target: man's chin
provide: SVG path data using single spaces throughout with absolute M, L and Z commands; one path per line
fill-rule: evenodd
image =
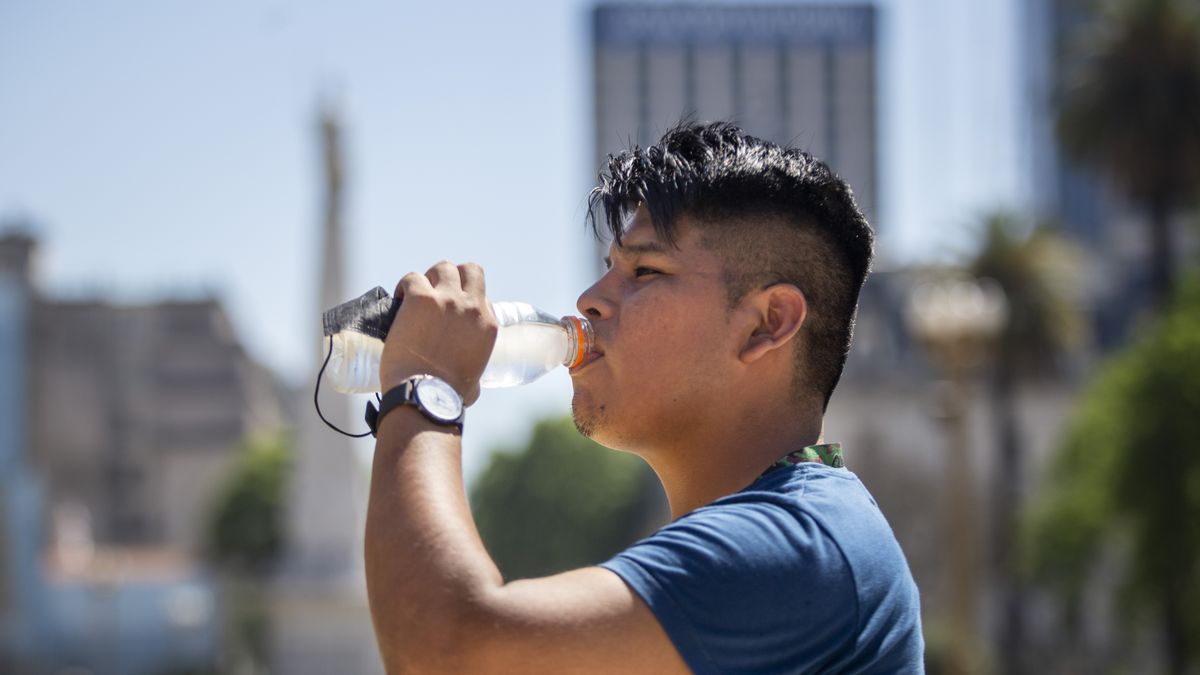
M 595 429 L 590 421 L 582 420 L 579 416 L 572 414 L 573 420 L 576 430 L 583 436 L 592 440 Z
M 581 435 L 598 442 L 597 433 L 602 434 L 605 420 L 605 405 L 597 405 L 588 400 L 587 396 L 576 392 L 572 399 L 571 410 L 573 422 L 577 430 Z
M 632 448 L 620 435 L 621 430 L 614 427 L 605 405 L 601 404 L 596 406 L 584 405 L 577 398 L 572 401 L 572 419 L 576 428 L 580 434 L 598 444 L 611 450 L 622 452 L 631 452 L 637 454 Z
M 573 399 L 571 409 L 572 419 L 576 429 L 582 435 L 590 439 L 594 436 L 596 429 L 596 421 L 590 410 L 585 412 L 581 410 L 579 405 Z

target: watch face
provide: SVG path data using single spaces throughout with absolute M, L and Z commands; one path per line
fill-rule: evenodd
M 462 413 L 462 399 L 450 385 L 441 379 L 431 378 L 422 380 L 416 385 L 416 397 L 421 406 L 434 417 L 445 422 L 455 421 Z

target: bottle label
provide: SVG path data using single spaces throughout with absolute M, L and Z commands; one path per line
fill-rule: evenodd
M 377 286 L 359 297 L 341 304 L 324 312 L 322 318 L 324 336 L 332 336 L 340 332 L 348 330 L 382 340 L 386 338 L 400 303 L 390 296 L 386 290 Z

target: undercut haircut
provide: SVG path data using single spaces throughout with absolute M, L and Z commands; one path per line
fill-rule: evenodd
M 805 296 L 809 309 L 795 352 L 793 387 L 796 397 L 818 396 L 825 410 L 843 370 L 851 342 L 858 297 L 870 269 L 875 234 L 855 202 L 851 188 L 824 163 L 804 150 L 782 146 L 748 135 L 732 123 L 681 123 L 667 131 L 658 143 L 643 149 L 636 145 L 616 155 L 610 155 L 589 198 L 588 219 L 597 238 L 609 237 L 619 246 L 628 217 L 641 205 L 645 205 L 658 238 L 672 246 L 684 221 L 698 229 L 701 245 L 721 259 L 731 310 L 751 291 L 780 283 L 794 284 Z M 601 206 L 605 217 L 596 217 Z

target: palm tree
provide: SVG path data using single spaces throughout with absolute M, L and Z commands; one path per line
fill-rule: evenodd
M 1169 307 L 1128 345 L 1106 359 L 1087 384 L 1063 436 L 1038 499 L 1029 515 L 1026 541 L 1030 571 L 1062 598 L 1067 621 L 1078 625 L 1085 595 L 1097 580 L 1118 604 L 1121 635 L 1119 653 L 1132 651 L 1140 640 L 1155 634 L 1162 639 L 1164 671 L 1176 675 L 1192 674 L 1200 663 L 1200 612 L 1200 512 L 1200 415 L 1196 414 L 1200 397 L 1200 276 L 1193 276 L 1179 288 Z
M 1173 213 L 1195 198 L 1200 181 L 1200 10 L 1186 0 L 1120 0 L 1105 4 L 1096 27 L 1070 59 L 1079 66 L 1063 82 L 1057 128 L 1064 149 L 1076 159 L 1103 171 L 1148 213 L 1152 253 L 1151 276 L 1153 293 L 1159 308 L 1163 306 L 1175 285 L 1170 219 Z
M 1064 288 L 1077 267 L 1073 251 L 1049 228 L 1036 228 L 1025 234 L 1029 228 L 1013 215 L 1001 212 L 985 217 L 979 249 L 967 267 L 973 276 L 995 280 L 1007 296 L 1008 320 L 996 345 L 988 395 L 993 413 L 998 452 L 993 501 L 994 563 L 1002 596 L 1002 618 L 997 653 L 1002 661 L 1002 672 L 1021 672 L 1017 658 L 1022 652 L 1022 590 L 1017 569 L 1015 538 L 1016 516 L 1020 500 L 1023 457 L 1021 435 L 1015 406 L 1020 383 L 1057 373 L 1056 362 L 1064 350 L 1077 343 L 1081 335 L 1081 315 L 1064 294 Z

